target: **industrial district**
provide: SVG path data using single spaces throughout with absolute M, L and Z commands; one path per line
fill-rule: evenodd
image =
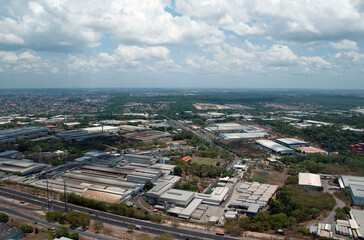
M 60 96 L 59 100 L 67 111 L 58 108 L 57 99 L 52 99 L 52 106 L 45 105 L 50 111 L 38 109 L 39 114 L 29 109 L 13 110 L 24 105 L 12 96 L 2 96 L 5 105 L 0 112 L 0 178 L 0 214 L 9 215 L 4 221 L 0 218 L 0 239 L 120 239 L 121 234 L 126 239 L 171 239 L 318 239 L 364 239 L 364 130 L 360 128 L 363 124 L 364 110 L 356 105 L 329 110 L 316 107 L 311 103 L 302 103 L 262 102 L 251 104 L 226 100 L 226 104 L 219 102 L 200 103 L 198 93 L 191 101 L 191 93 L 182 92 L 177 95 L 169 94 L 160 96 L 148 93 L 131 94 L 124 98 L 105 94 L 81 94 L 70 106 L 65 100 L 65 96 Z M 10 219 L 25 222 L 17 227 Z M 343 118 L 352 120 L 352 124 L 338 121 Z

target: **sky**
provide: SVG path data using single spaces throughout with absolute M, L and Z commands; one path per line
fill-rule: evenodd
M 141 87 L 192 88 L 306 88 L 329 89 L 364 89 L 364 0 L 358 0 L 172 0 L 89 0 L 85 1 L 71 0 L 2 0 L 0 8 L 0 88 L 120 88 Z

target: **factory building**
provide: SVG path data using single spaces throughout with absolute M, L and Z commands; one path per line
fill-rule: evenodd
M 106 126 L 103 126 L 99 127 L 95 127 L 85 128 L 77 130 L 73 130 L 65 131 L 56 134 L 57 137 L 70 141 L 74 140 L 77 141 L 82 141 L 86 139 L 99 137 L 104 136 L 108 133 L 117 132 L 120 128 L 118 127 Z
M 220 124 L 215 124 L 210 127 L 205 128 L 207 131 L 212 132 L 244 132 L 245 129 L 247 129 L 243 126 L 239 124 L 235 123 L 218 123 Z
M 215 205 L 217 206 L 227 199 L 229 191 L 229 188 L 227 187 L 216 187 L 211 194 L 197 194 L 196 197 L 198 199 L 202 199 L 202 202 L 205 204 L 211 205 Z
M 339 179 L 339 184 L 341 188 L 349 189 L 352 200 L 355 205 L 364 206 L 364 177 L 355 176 L 341 175 Z
M 133 192 L 131 190 L 127 190 L 119 188 L 107 187 L 105 188 L 95 187 L 89 186 L 86 191 L 83 192 L 81 196 L 86 198 L 89 199 L 100 201 L 108 203 L 119 203 L 126 200 L 127 199 L 131 196 Z
M 255 144 L 264 149 L 277 154 L 286 155 L 294 155 L 295 153 L 295 151 L 293 149 L 289 148 L 270 140 L 259 140 L 255 141 Z
M 46 164 L 33 162 L 34 161 L 26 159 L 18 160 L 11 159 L 5 158 L 0 158 L 0 171 L 6 171 L 14 173 L 17 172 L 24 176 L 33 173 L 39 172 L 46 168 L 47 166 Z
M 124 154 L 123 156 L 123 160 L 125 160 L 131 163 L 141 164 L 146 165 L 152 165 L 156 163 L 156 159 L 153 158 L 153 157 L 141 155 L 133 154 Z
M 244 140 L 258 138 L 262 138 L 269 135 L 268 133 L 264 132 L 251 132 L 247 133 L 232 133 L 222 134 L 220 135 L 221 139 L 227 141 Z
M 301 187 L 305 187 L 313 190 L 319 188 L 317 187 L 322 187 L 322 185 L 320 175 L 316 174 L 308 173 L 299 173 L 299 186 Z
M 45 127 L 26 127 L 24 128 L 17 128 L 2 130 L 0 130 L 0 143 L 5 143 L 14 141 L 27 137 L 32 137 L 41 135 L 47 133 L 49 129 Z
M 163 204 L 165 203 L 174 205 L 182 207 L 186 207 L 194 198 L 195 197 L 195 193 L 194 192 L 176 189 L 170 189 L 165 192 L 159 197 L 158 201 Z
M 136 183 L 143 184 L 147 181 L 154 182 L 162 175 L 162 171 L 154 169 L 144 168 L 137 168 L 132 172 L 126 175 L 128 176 L 126 177 L 128 182 L 132 182 Z
M 274 140 L 278 143 L 291 147 L 301 147 L 306 146 L 306 147 L 310 146 L 310 143 L 297 139 L 293 138 L 282 138 Z
M 354 204 L 354 205 L 363 206 L 364 206 L 364 186 L 360 185 L 350 185 L 349 187 L 351 198 Z

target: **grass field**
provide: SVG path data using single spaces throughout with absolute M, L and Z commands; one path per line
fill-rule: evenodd
M 221 163 L 221 159 L 215 158 L 211 158 L 199 157 L 193 156 L 191 162 L 201 164 L 211 165 L 216 166 L 216 163 L 220 161 Z
M 256 169 L 253 171 L 253 175 L 251 179 L 249 180 L 261 183 L 273 184 L 276 185 L 283 186 L 285 179 L 285 174 L 282 172 L 273 171 L 260 169 Z

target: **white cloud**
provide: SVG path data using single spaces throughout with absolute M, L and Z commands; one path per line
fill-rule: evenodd
M 357 43 L 354 41 L 352 41 L 345 39 L 339 42 L 331 42 L 330 44 L 333 48 L 338 49 L 350 50 L 354 50 L 357 51 L 358 49 Z
M 110 36 L 123 44 L 172 45 L 195 44 L 215 44 L 224 41 L 224 33 L 215 26 L 211 26 L 206 22 L 193 19 L 187 16 L 174 16 L 165 10 L 169 3 L 161 0 L 146 0 L 142 1 L 124 0 L 109 0 L 105 1 L 91 0 L 86 3 L 82 1 L 64 0 L 65 1 L 35 0 L 22 5 L 12 1 L 7 7 L 0 22 L 0 44 L 16 47 L 26 47 L 36 50 L 59 51 L 80 51 L 84 48 L 98 46 L 102 37 Z
M 0 57 L 2 57 L 2 62 L 12 64 L 16 63 L 18 60 L 18 55 L 17 57 L 16 53 L 12 52 L 8 52 L 0 51 Z
M 169 51 L 167 48 L 159 46 L 153 47 L 144 47 L 144 48 L 136 46 L 119 45 L 115 52 L 119 56 L 127 61 L 142 60 L 162 60 L 167 59 L 169 55 Z
M 176 1 L 176 11 L 186 16 L 190 16 L 227 30 L 230 30 L 241 36 L 262 36 L 270 39 L 303 42 L 307 42 L 324 40 L 359 39 L 364 40 L 364 12 L 360 7 L 357 0 L 342 0 L 338 1 L 316 0 L 304 0 L 288 1 L 266 0 L 257 1 L 251 0 L 245 1 L 193 0 L 195 1 L 184 0 Z

